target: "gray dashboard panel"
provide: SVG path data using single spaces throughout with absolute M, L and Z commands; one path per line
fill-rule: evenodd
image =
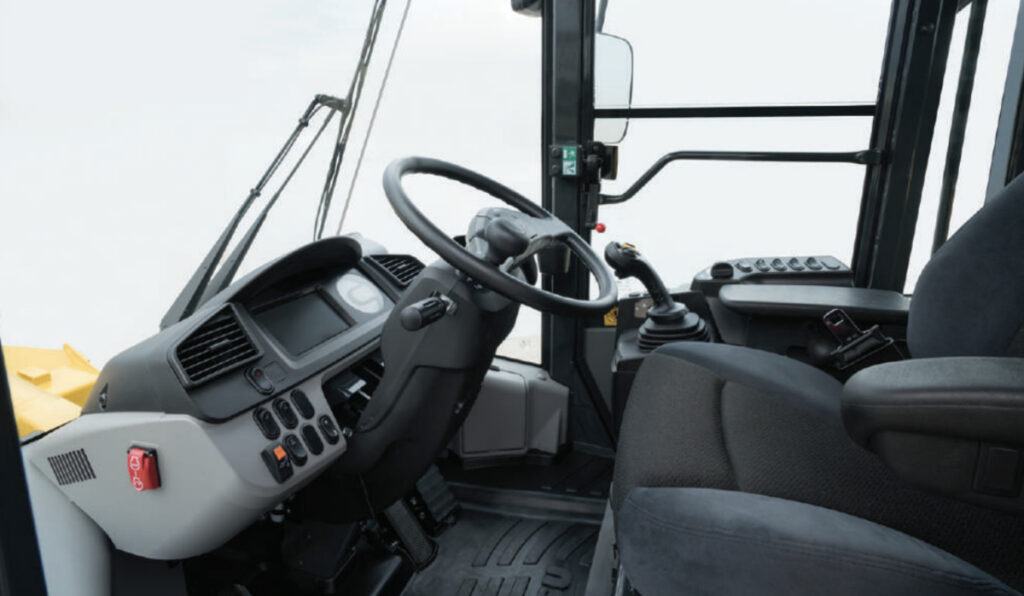
M 324 442 L 325 450 L 319 455 L 309 454 L 309 461 L 281 485 L 274 480 L 261 458 L 262 449 L 277 442 L 266 439 L 254 423 L 250 410 L 224 423 L 209 423 L 187 415 L 140 412 L 86 414 L 23 448 L 26 459 L 99 526 L 119 550 L 151 559 L 180 559 L 201 554 L 219 546 L 318 475 L 348 448 L 343 436 L 335 446 Z M 126 451 L 133 445 L 156 448 L 161 484 L 156 490 L 137 492 L 129 482 Z M 47 458 L 83 449 L 95 478 L 60 485 Z M 330 411 L 322 390 L 322 380 L 351 364 L 348 358 L 298 385 L 306 393 L 315 410 L 312 420 Z M 374 342 L 352 355 L 358 357 L 377 347 Z

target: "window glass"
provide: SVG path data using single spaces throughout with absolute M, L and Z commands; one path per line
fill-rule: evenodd
M 182 1 L 171 12 L 161 5 L 118 0 L 93 3 L 0 2 L 0 196 L 2 200 L 0 267 L 0 332 L 8 344 L 53 347 L 68 342 L 100 366 L 119 351 L 153 333 L 166 310 L 260 176 L 315 93 L 345 96 L 361 48 L 372 4 L 368 0 L 295 4 L 266 0 Z M 507 2 L 440 0 L 413 3 L 344 226 L 427 262 L 437 259 L 396 219 L 383 195 L 380 176 L 391 159 L 417 154 L 450 160 L 488 175 L 535 199 L 540 194 L 540 21 L 512 13 Z M 248 270 L 311 240 L 315 212 L 335 132 L 333 125 L 270 215 L 242 270 Z M 326 232 L 335 230 L 404 3 L 389 3 L 337 188 Z M 412 181 L 409 192 L 429 217 L 438 218 L 446 231 L 460 234 L 484 201 L 478 193 L 461 193 L 457 184 Z M 514 336 L 531 338 L 539 358 L 540 316 L 525 308 Z
M 891 0 L 789 0 L 784 2 L 757 0 L 609 0 L 603 31 L 630 40 L 634 50 L 634 72 L 633 105 L 737 104 L 758 103 L 874 102 L 890 12 Z
M 647 255 L 670 287 L 688 284 L 694 274 L 718 260 L 763 255 L 832 255 L 849 264 L 854 241 L 865 167 L 853 164 L 804 164 L 753 162 L 680 161 L 670 164 L 629 202 L 601 207 L 599 218 L 608 231 L 592 236 L 597 249 L 612 240 L 634 243 Z M 871 118 L 837 118 L 783 119 L 634 120 L 620 150 L 619 180 L 602 184 L 604 194 L 620 194 L 663 154 L 680 149 L 803 151 L 852 151 L 867 148 L 870 132 Z
M 950 236 L 983 205 L 1000 109 L 1019 3 L 1011 2 L 989 2 L 987 9 L 972 97 L 949 229 Z M 925 181 L 905 287 L 906 293 L 912 293 L 922 269 L 930 258 L 956 93 L 970 10 L 965 8 L 958 14 L 954 31 Z

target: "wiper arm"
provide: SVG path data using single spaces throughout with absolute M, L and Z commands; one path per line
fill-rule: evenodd
M 296 127 L 256 185 L 250 190 L 249 194 L 204 259 L 175 300 L 160 322 L 160 329 L 168 327 L 188 317 L 202 304 L 214 272 L 242 219 L 268 183 L 292 148 L 302 131 L 308 126 L 310 119 L 324 104 L 322 98 L 335 101 L 339 100 L 325 96 L 318 96 L 310 104 L 299 121 Z M 261 218 L 266 216 L 264 211 Z
M 274 205 L 329 123 L 337 110 L 332 108 L 312 139 L 283 182 L 264 207 L 248 230 L 219 270 L 200 298 L 199 304 L 203 304 L 213 296 L 229 286 L 241 263 L 258 233 L 269 212 Z

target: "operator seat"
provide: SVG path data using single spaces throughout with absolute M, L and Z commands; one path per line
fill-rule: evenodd
M 840 410 L 841 383 L 821 370 L 777 354 L 731 345 L 688 342 L 665 345 L 651 353 L 640 368 L 625 410 L 617 453 L 611 502 L 623 572 L 640 594 L 705 593 L 1013 593 L 1024 588 L 1024 518 L 916 489 L 846 435 Z M 912 358 L 955 356 L 1024 356 L 1024 177 L 1019 177 L 983 207 L 936 253 L 921 274 L 910 307 L 907 338 Z

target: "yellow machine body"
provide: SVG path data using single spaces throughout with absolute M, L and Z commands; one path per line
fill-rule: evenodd
M 98 376 L 99 372 L 82 354 L 65 344 L 61 350 L 24 347 L 3 347 L 7 378 L 10 388 L 19 437 L 23 438 L 35 432 L 46 432 L 77 418 Z

